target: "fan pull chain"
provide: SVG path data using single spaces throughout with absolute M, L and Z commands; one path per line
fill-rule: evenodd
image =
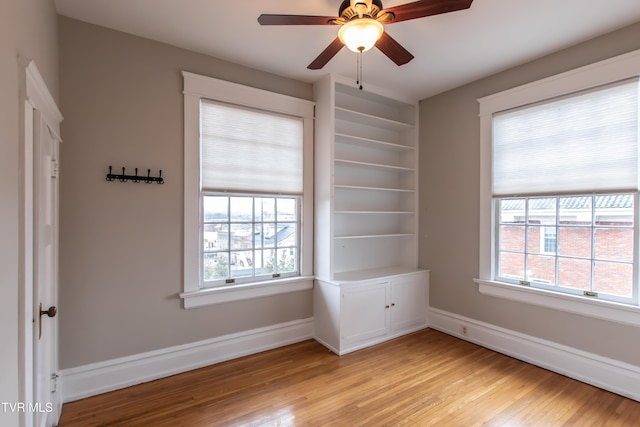
M 362 59 L 363 47 L 359 48 L 359 52 L 357 54 L 357 85 L 359 85 L 359 89 L 363 91 L 362 78 Z

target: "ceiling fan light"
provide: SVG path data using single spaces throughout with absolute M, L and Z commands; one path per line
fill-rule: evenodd
M 384 31 L 383 25 L 375 19 L 367 18 L 360 18 L 358 19 L 354 19 L 344 24 L 339 30 L 338 37 L 347 48 L 354 52 L 367 51 L 373 47 Z

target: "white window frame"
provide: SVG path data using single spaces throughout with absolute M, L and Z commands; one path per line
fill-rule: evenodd
M 313 139 L 314 102 L 183 71 L 184 91 L 184 204 L 183 292 L 179 295 L 183 300 L 184 308 L 190 308 L 311 289 L 313 285 Z M 202 287 L 202 207 L 200 165 L 200 99 L 209 99 L 262 110 L 297 116 L 303 118 L 303 186 L 300 233 L 300 276 L 291 277 L 219 287 L 206 288 Z
M 625 324 L 640 326 L 640 307 L 631 305 L 605 301 L 540 289 L 500 282 L 496 281 L 494 257 L 496 253 L 496 240 L 495 205 L 493 201 L 491 187 L 491 164 L 492 118 L 495 113 L 565 95 L 634 77 L 640 76 L 640 50 L 638 50 L 498 93 L 478 99 L 480 110 L 480 219 L 479 276 L 474 280 L 482 294 L 503 298 Z

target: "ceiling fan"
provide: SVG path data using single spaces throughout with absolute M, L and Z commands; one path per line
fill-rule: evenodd
M 258 22 L 262 25 L 337 25 L 341 26 L 337 37 L 307 68 L 314 70 L 323 68 L 345 45 L 354 52 L 364 52 L 375 46 L 399 66 L 407 63 L 415 57 L 395 40 L 385 32 L 382 24 L 388 24 L 456 11 L 469 8 L 473 0 L 421 0 L 385 9 L 380 0 L 344 0 L 340 6 L 338 17 L 322 16 L 267 14 L 259 15 Z

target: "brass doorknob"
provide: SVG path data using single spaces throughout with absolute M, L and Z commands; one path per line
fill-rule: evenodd
M 55 317 L 57 313 L 57 307 L 53 306 L 49 307 L 49 309 L 47 310 L 42 310 L 42 304 L 40 304 L 40 316 L 45 315 L 45 314 L 49 317 Z

